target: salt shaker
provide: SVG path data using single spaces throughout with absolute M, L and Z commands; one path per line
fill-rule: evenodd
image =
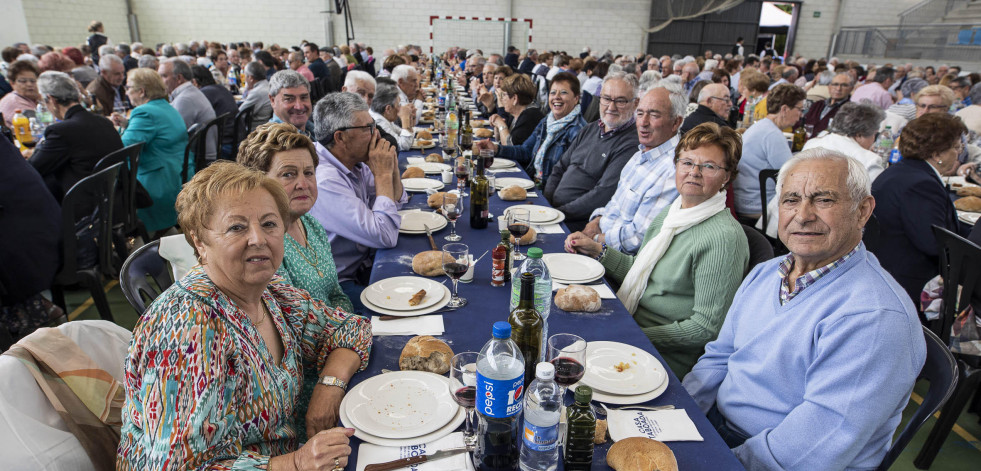
M 442 170 L 441 175 L 442 183 L 447 184 L 448 184 L 452 183 L 453 175 L 453 173 L 451 169 L 447 168 Z

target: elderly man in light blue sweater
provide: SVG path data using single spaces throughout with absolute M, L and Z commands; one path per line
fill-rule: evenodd
M 808 470 L 875 469 L 886 454 L 926 355 L 925 342 L 915 308 L 906 294 L 861 242 L 862 230 L 874 207 L 867 170 L 858 161 L 827 149 L 812 149 L 799 154 L 782 166 L 776 194 L 779 199 L 779 237 L 792 253 L 756 266 L 740 286 L 717 340 L 706 345 L 705 353 L 682 383 L 748 470 Z

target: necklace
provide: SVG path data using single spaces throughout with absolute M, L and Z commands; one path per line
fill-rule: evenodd
M 265 322 L 267 309 L 264 302 L 262 304 L 262 311 L 260 319 L 258 322 L 254 322 L 254 326 L 257 328 L 263 324 Z
M 297 251 L 306 262 L 315 269 L 320 277 L 325 277 L 319 266 L 319 256 L 315 249 L 311 248 L 311 252 L 313 253 L 313 261 L 305 254 L 302 246 L 292 237 L 290 237 L 291 243 L 297 247 Z M 301 221 L 300 226 L 301 231 L 304 235 L 304 238 L 308 240 L 305 229 Z

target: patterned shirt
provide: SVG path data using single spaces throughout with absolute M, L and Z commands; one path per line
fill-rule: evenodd
M 857 252 L 860 244 L 840 258 L 826 265 L 805 273 L 798 277 L 795 281 L 794 289 L 791 292 L 789 280 L 789 275 L 794 265 L 794 258 L 792 253 L 788 254 L 778 267 L 778 272 L 781 277 L 780 295 L 780 303 L 783 305 L 789 302 L 806 288 L 816 282 L 822 277 L 841 265 L 853 255 Z
M 336 348 L 350 348 L 361 356 L 361 370 L 367 365 L 371 342 L 370 323 L 362 317 L 332 309 L 302 290 L 290 286 L 280 276 L 274 276 L 261 298 L 269 312 L 267 322 L 274 322 L 284 348 L 280 365 L 273 362 L 263 339 L 248 315 L 214 285 L 200 264 L 161 294 L 138 321 L 124 366 L 125 404 L 122 411 L 121 439 L 118 447 L 117 470 L 210 468 L 215 469 L 264 469 L 270 457 L 295 451 L 299 446 L 294 421 L 304 361 L 322 369 L 329 354 Z
M 600 228 L 608 245 L 624 253 L 635 254 L 640 247 L 647 229 L 660 212 L 678 197 L 678 193 L 675 182 L 675 166 L 673 161 L 674 151 L 681 138 L 676 135 L 659 146 L 646 151 L 640 145 L 640 150 L 633 156 L 623 169 L 616 192 L 605 207 L 596 209 L 590 217 L 594 218 L 601 215 Z

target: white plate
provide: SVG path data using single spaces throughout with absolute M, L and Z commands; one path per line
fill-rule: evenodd
M 515 185 L 527 190 L 531 189 L 535 187 L 535 183 L 531 180 L 521 178 L 505 177 L 503 178 L 497 178 L 495 183 L 496 189 L 502 189 L 510 186 Z
M 586 370 L 581 382 L 597 390 L 616 395 L 638 395 L 653 391 L 666 381 L 667 375 L 664 368 L 654 356 L 634 346 L 617 342 L 597 341 L 587 343 L 586 360 Z M 622 363 L 629 366 L 622 371 L 617 371 L 615 366 Z
M 489 169 L 494 170 L 500 169 L 511 168 L 516 166 L 516 162 L 508 159 L 499 158 L 495 157 L 493 162 Z
M 420 168 L 427 174 L 441 174 L 443 170 L 449 170 L 453 168 L 448 165 L 443 163 L 431 162 L 424 162 L 417 164 L 411 164 L 406 167 L 413 167 Z
M 431 143 L 428 145 L 421 145 L 419 144 L 419 140 L 413 140 L 413 145 L 412 143 L 411 149 L 415 149 L 420 150 L 433 148 L 437 145 L 435 139 L 430 139 L 432 140 L 427 140 Z
M 441 284 L 442 288 L 443 296 L 437 303 L 425 309 L 409 311 L 399 311 L 387 309 L 375 305 L 368 300 L 366 296 L 366 289 L 361 292 L 360 299 L 365 307 L 374 312 L 385 315 L 400 316 L 416 316 L 423 315 L 438 311 L 447 305 L 452 297 L 449 288 Z M 433 295 L 438 297 L 438 294 Z
M 372 284 L 365 288 L 368 300 L 377 306 L 398 311 L 413 311 L 427 308 L 442 300 L 443 290 L 443 285 L 430 279 L 416 276 L 401 276 L 382 280 Z M 425 290 L 426 294 L 418 305 L 410 306 L 408 302 L 419 290 Z
M 547 206 L 521 204 L 509 207 L 505 210 L 505 214 L 515 209 L 527 209 L 529 213 L 529 222 L 532 224 L 545 224 L 555 220 L 563 213 Z
M 944 182 L 950 185 L 952 190 L 956 190 L 957 188 L 978 187 L 979 185 L 966 181 L 966 177 L 962 176 L 951 176 L 947 177 L 944 177 Z
M 446 379 L 437 374 L 415 371 L 400 371 L 378 375 L 361 382 L 345 395 L 351 397 L 344 408 L 354 427 L 381 438 L 400 439 L 412 438 L 434 432 L 452 421 L 460 407 L 450 395 Z
M 428 226 L 430 230 L 434 232 L 446 227 L 448 223 L 445 217 L 430 211 L 408 210 L 397 211 L 401 216 L 401 220 L 399 232 L 406 234 L 425 234 L 426 232 L 424 225 Z
M 438 190 L 443 188 L 444 184 L 438 180 L 425 178 L 410 178 L 406 179 L 401 179 L 402 183 L 405 190 L 409 192 L 425 192 L 429 189 Z
M 661 386 L 650 392 L 637 395 L 612 395 L 593 389 L 592 400 L 603 403 L 618 405 L 630 405 L 646 403 L 658 397 L 664 393 L 668 387 L 669 381 L 664 381 Z M 577 385 L 582 383 L 577 383 L 576 385 L 570 386 L 569 390 L 574 390 Z
M 959 220 L 971 225 L 975 225 L 980 217 L 981 217 L 981 213 L 975 212 L 957 211 L 958 218 Z
M 439 429 L 431 433 L 415 437 L 404 439 L 390 439 L 376 436 L 368 433 L 355 427 L 355 436 L 366 442 L 381 446 L 388 446 L 392 447 L 403 446 L 408 446 L 426 443 L 440 439 L 453 432 L 463 424 L 465 417 L 465 409 L 461 407 L 451 421 Z M 342 400 L 339 410 L 339 418 L 344 427 L 352 427 L 352 422 L 345 410 L 345 402 L 350 400 L 350 392 Z M 443 377 L 444 384 L 448 384 L 449 380 Z
M 602 264 L 593 258 L 578 254 L 556 253 L 552 253 L 543 255 L 543 260 L 547 267 L 552 278 L 559 281 L 567 284 L 572 283 L 583 283 L 601 278 L 605 273 L 605 269 Z

